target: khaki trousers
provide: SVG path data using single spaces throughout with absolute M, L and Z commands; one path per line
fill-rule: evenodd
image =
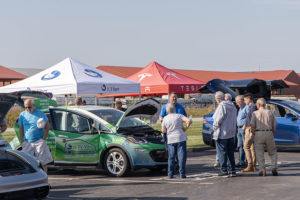
M 277 152 L 275 144 L 274 137 L 272 131 L 256 131 L 255 134 L 254 138 L 254 142 L 256 154 L 257 161 L 259 166 L 259 171 L 265 171 L 265 166 L 264 151 L 264 147 L 266 144 L 267 150 L 271 160 L 272 170 L 275 169 L 277 169 Z
M 245 133 L 245 137 L 244 150 L 247 159 L 248 165 L 251 165 L 256 166 L 256 158 L 254 144 L 254 133 L 251 132 L 251 128 L 246 128 Z

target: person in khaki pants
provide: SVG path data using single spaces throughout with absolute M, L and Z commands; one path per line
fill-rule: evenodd
M 252 94 L 248 93 L 244 95 L 244 101 L 248 106 L 248 110 L 245 125 L 245 127 L 243 127 L 245 130 L 245 139 L 244 148 L 243 146 L 246 155 L 248 166 L 243 170 L 241 171 L 245 172 L 249 172 L 256 171 L 256 160 L 254 144 L 254 133 L 251 128 L 251 126 L 250 124 L 253 112 L 257 110 L 257 108 L 253 100 Z
M 274 176 L 278 176 L 277 167 L 277 152 L 275 143 L 274 138 L 274 134 L 276 130 L 277 126 L 276 118 L 275 117 L 272 111 L 268 110 L 265 108 L 266 104 L 265 99 L 261 98 L 260 97 L 257 101 L 256 105 L 258 109 L 257 111 L 253 112 L 252 118 L 251 121 L 251 126 L 252 130 L 255 130 L 254 142 L 255 146 L 256 156 L 258 162 L 259 168 L 259 176 L 266 176 L 266 172 L 264 156 L 264 147 L 266 144 L 267 150 L 271 160 L 272 174 Z

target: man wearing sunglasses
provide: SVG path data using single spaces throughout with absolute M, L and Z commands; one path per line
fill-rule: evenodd
M 20 133 L 20 138 L 22 146 L 22 150 L 36 157 L 40 160 L 40 161 L 43 166 L 45 172 L 47 173 L 47 164 L 53 161 L 51 154 L 47 145 L 45 141 L 47 137 L 50 127 L 47 116 L 41 111 L 35 108 L 34 99 L 26 99 L 24 104 L 25 106 L 25 111 L 22 112 L 19 117 L 18 122 Z

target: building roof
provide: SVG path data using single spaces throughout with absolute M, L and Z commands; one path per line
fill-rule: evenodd
M 141 67 L 129 67 L 113 66 L 108 66 L 100 65 L 102 66 L 98 66 L 97 69 L 110 73 L 116 75 L 120 77 L 126 78 L 142 69 Z
M 180 69 L 176 70 L 173 70 L 183 74 L 202 81 L 207 82 L 210 80 L 217 78 L 225 80 L 226 80 L 249 79 L 254 78 L 265 80 L 273 80 L 280 79 L 285 80 L 289 74 L 290 74 L 294 71 L 292 70 L 280 70 L 268 71 L 248 72 L 228 72 L 212 71 L 192 70 L 185 70 Z
M 23 74 L 10 69 L 2 66 L 0 66 L 0 79 L 3 80 L 20 80 L 26 78 L 27 78 L 27 76 Z
M 13 70 L 20 73 L 25 75 L 27 76 L 31 76 L 40 72 L 44 70 L 45 69 L 37 68 L 10 68 Z
M 294 72 L 293 70 L 281 70 L 267 71 L 245 72 L 230 72 L 214 71 L 194 70 L 172 69 L 174 71 L 200 81 L 207 82 L 210 80 L 218 78 L 219 79 L 227 80 L 248 79 L 255 78 L 265 80 L 274 80 L 281 79 L 285 81 L 287 85 L 299 85 L 296 83 L 294 83 L 289 80 L 289 81 L 285 80 L 290 74 Z M 142 68 L 136 67 L 131 67 L 111 66 L 100 66 L 96 68 L 125 78 L 126 78 L 139 71 Z

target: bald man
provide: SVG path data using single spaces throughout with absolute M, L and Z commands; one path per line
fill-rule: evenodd
M 53 161 L 51 154 L 45 140 L 46 140 L 50 127 L 48 120 L 45 114 L 41 111 L 35 108 L 35 104 L 33 99 L 26 99 L 24 104 L 25 106 L 25 111 L 22 112 L 19 117 L 18 122 L 20 133 L 20 138 L 22 146 L 22 150 L 36 157 L 40 160 L 40 161 L 43 166 L 45 172 L 47 173 L 47 164 Z

